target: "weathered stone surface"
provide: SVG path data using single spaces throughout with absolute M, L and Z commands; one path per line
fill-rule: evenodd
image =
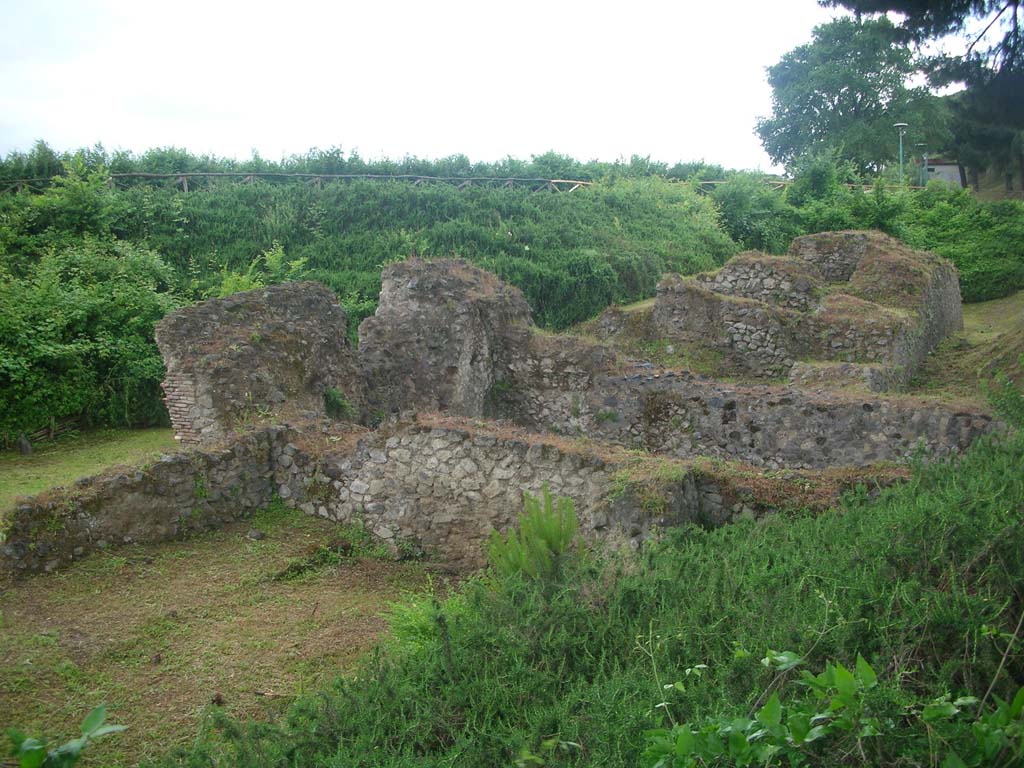
M 361 386 L 346 333 L 346 315 L 331 291 L 319 283 L 303 282 L 276 285 L 205 301 L 170 314 L 156 325 L 156 339 L 168 371 L 163 384 L 166 402 L 177 438 L 186 445 L 219 439 L 236 427 L 273 419 L 278 413 L 323 413 L 325 389 L 338 388 L 358 411 L 362 400 Z
M 735 460 L 766 468 L 795 468 L 858 467 L 885 461 L 902 461 L 921 448 L 928 454 L 942 456 L 963 452 L 976 438 L 1003 427 L 986 413 L 973 409 L 956 410 L 933 403 L 765 386 L 738 387 L 673 372 L 642 369 L 626 375 L 601 377 L 588 392 L 575 393 L 540 392 L 531 402 L 531 410 L 519 414 L 518 421 L 526 426 L 551 429 L 675 457 L 711 456 Z
M 370 409 L 394 413 L 409 410 L 441 410 L 464 416 L 482 416 L 489 390 L 522 346 L 528 342 L 532 322 L 528 306 L 520 291 L 475 266 L 456 260 L 425 261 L 414 259 L 385 266 L 378 310 L 360 325 L 360 357 Z
M 270 503 L 274 487 L 271 475 L 277 451 L 283 446 L 286 432 L 278 426 L 237 437 L 228 449 L 197 450 L 166 455 L 146 466 L 120 470 L 76 481 L 70 488 L 56 488 L 20 503 L 6 518 L 7 523 L 0 549 L 0 565 L 21 572 L 53 570 L 111 543 L 149 543 L 178 538 L 248 516 L 253 511 Z
M 130 542 L 160 541 L 239 518 L 277 497 L 309 514 L 360 524 L 395 550 L 427 550 L 458 565 L 479 565 L 489 531 L 505 529 L 522 509 L 522 494 L 543 489 L 573 498 L 587 535 L 639 543 L 653 527 L 688 521 L 712 524 L 767 511 L 755 493 L 744 495 L 713 470 L 689 459 L 703 455 L 768 469 L 815 470 L 899 461 L 920 448 L 938 457 L 962 451 L 977 437 L 1002 427 L 983 412 L 926 402 L 778 386 L 737 386 L 618 359 L 610 347 L 586 339 L 535 332 L 522 294 L 463 261 L 409 261 L 386 268 L 380 308 L 363 323 L 358 367 L 346 342 L 344 314 L 327 288 L 310 283 L 275 286 L 197 305 L 163 320 L 157 338 L 168 364 L 165 389 L 176 429 L 184 442 L 218 438 L 253 415 L 317 417 L 326 387 L 339 387 L 363 412 L 444 411 L 474 418 L 457 424 L 439 419 L 382 428 L 354 444 L 322 422 L 306 422 L 303 438 L 293 428 L 266 427 L 193 453 L 174 454 L 146 467 L 90 478 L 26 501 L 8 516 L 0 564 L 17 571 L 51 570 L 93 550 Z M 666 278 L 644 323 L 670 337 L 726 347 L 762 374 L 789 376 L 806 387 L 855 383 L 874 390 L 895 386 L 938 340 L 961 323 L 955 270 L 939 258 L 893 246 L 878 234 L 838 233 L 839 238 L 794 246 L 799 261 L 745 254 L 734 266 L 707 277 Z M 649 492 L 630 491 L 638 462 L 658 462 L 658 513 L 651 513 Z M 548 436 L 489 427 L 475 419 L 498 416 Z M 634 312 L 614 315 L 610 333 L 638 321 Z M 591 447 L 576 445 L 549 433 L 593 438 Z M 848 281 L 840 293 L 823 286 L 837 275 Z M 626 450 L 636 447 L 656 456 L 641 459 Z
M 791 376 L 791 383 L 834 381 L 838 371 L 853 371 L 840 365 L 824 379 L 800 364 L 815 361 L 876 365 L 881 375 L 851 376 L 845 384 L 866 383 L 873 391 L 903 387 L 935 345 L 963 325 L 957 272 L 951 263 L 930 253 L 916 251 L 881 233 L 852 231 L 807 236 L 794 241 L 788 258 L 747 252 L 734 258 L 719 271 L 687 278 L 669 274 L 661 281 L 651 319 L 658 335 L 685 343 L 710 345 L 724 351 L 733 365 L 759 377 Z M 594 327 L 614 329 L 613 318 Z
M 715 273 L 698 275 L 696 280 L 715 293 L 731 295 L 755 300 L 800 311 L 807 311 L 817 304 L 823 285 L 822 277 L 817 268 L 793 259 L 769 256 L 755 251 L 748 251 L 735 256 Z
M 71 489 L 57 489 L 26 500 L 10 513 L 0 553 L 0 569 L 24 573 L 58 568 L 110 543 L 149 543 L 177 538 L 245 517 L 277 497 L 305 512 L 362 526 L 397 549 L 401 546 L 423 549 L 460 567 L 482 564 L 485 540 L 492 529 L 505 530 L 522 510 L 524 492 L 539 494 L 546 483 L 553 493 L 574 498 L 586 533 L 604 536 L 614 530 L 638 541 L 654 526 L 689 520 L 715 520 L 721 511 L 715 499 L 702 503 L 700 494 L 680 490 L 695 484 L 693 469 L 680 467 L 677 486 L 667 492 L 681 498 L 656 519 L 621 490 L 610 500 L 613 466 L 598 452 L 570 451 L 541 436 L 506 436 L 478 433 L 458 425 L 412 424 L 392 434 L 372 433 L 354 448 L 312 454 L 290 442 L 297 434 L 289 428 L 273 427 L 238 437 L 223 450 L 173 453 L 146 467 L 82 479 Z M 290 450 L 294 461 L 284 467 L 278 459 Z M 247 536 L 260 539 L 264 533 L 252 529 Z M 321 470 L 333 466 L 335 481 Z M 633 458 L 624 452 L 619 463 Z

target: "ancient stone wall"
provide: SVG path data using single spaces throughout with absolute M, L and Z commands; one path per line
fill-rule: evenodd
M 642 473 L 621 475 L 638 460 L 626 451 L 570 445 L 553 438 L 439 422 L 407 425 L 369 434 L 354 448 L 313 450 L 298 431 L 275 426 L 237 437 L 218 450 L 175 453 L 143 467 L 113 471 L 25 500 L 4 516 L 0 569 L 24 573 L 59 568 L 93 551 L 125 544 L 167 541 L 245 517 L 277 497 L 307 513 L 365 527 L 400 554 L 428 553 L 460 568 L 483 564 L 484 543 L 492 530 L 506 530 L 523 510 L 523 492 L 540 495 L 546 485 L 552 494 L 573 498 L 584 537 L 611 537 L 637 545 L 655 528 L 687 522 L 716 525 L 736 514 L 762 514 L 756 498 L 739 499 L 720 478 L 679 462 L 662 461 L 650 480 Z M 652 511 L 651 493 L 659 494 Z
M 795 238 L 788 250 L 788 255 L 814 266 L 827 282 L 848 282 L 865 254 L 872 245 L 878 233 L 855 230 L 848 230 L 813 234 Z
M 22 572 L 53 570 L 98 549 L 130 543 L 147 543 L 179 538 L 191 532 L 205 530 L 245 516 L 269 503 L 277 486 L 273 477 L 283 451 L 289 450 L 289 431 L 278 426 L 238 437 L 225 447 L 169 454 L 145 466 L 115 469 L 98 476 L 83 479 L 66 488 L 58 488 L 22 501 L 13 510 L 0 510 L 0 567 Z
M 816 269 L 791 259 L 769 256 L 755 252 L 744 252 L 733 257 L 717 272 L 694 276 L 704 287 L 716 293 L 742 297 L 756 300 L 769 304 L 805 312 L 817 304 L 817 296 L 821 289 L 821 278 Z
M 519 348 L 528 343 L 532 323 L 529 308 L 520 291 L 498 280 L 495 276 L 463 261 L 414 259 L 385 266 L 378 310 L 360 325 L 360 358 L 370 410 L 393 413 L 411 410 L 441 410 L 464 416 L 482 416 L 489 392 Z
M 433 417 L 367 435 L 352 453 L 292 454 L 278 470 L 278 494 L 309 514 L 364 527 L 399 553 L 424 552 L 459 567 L 476 567 L 484 563 L 485 543 L 493 530 L 507 531 L 523 509 L 523 493 L 540 496 L 546 486 L 551 494 L 572 498 L 584 539 L 638 545 L 658 529 L 688 523 L 715 527 L 739 515 L 760 516 L 780 508 L 820 508 L 864 478 L 851 475 L 841 478 L 792 473 L 789 478 L 767 478 L 730 465 L 717 466 L 637 454 L 613 447 L 571 441 L 478 422 Z
M 736 460 L 767 468 L 794 468 L 857 467 L 884 461 L 901 461 L 921 449 L 937 457 L 961 452 L 982 435 L 999 428 L 989 415 L 973 409 L 955 410 L 945 406 L 919 401 L 892 400 L 763 386 L 737 387 L 683 374 L 640 370 L 626 375 L 602 377 L 589 391 L 570 394 L 538 388 L 532 397 L 521 400 L 528 408 L 516 415 L 517 422 L 536 429 L 555 429 L 566 435 L 577 435 L 676 457 L 710 456 Z
M 787 374 L 793 363 L 791 348 L 795 345 L 787 326 L 795 324 L 787 310 L 752 300 L 714 292 L 701 286 L 698 281 L 668 274 L 659 284 L 653 314 L 653 324 L 660 334 L 674 341 L 705 344 L 721 348 L 729 354 L 733 365 L 759 376 L 778 377 Z
M 946 336 L 963 327 L 956 268 L 933 254 L 916 251 L 881 233 L 850 231 L 812 235 L 795 240 L 788 259 L 745 252 L 718 271 L 685 279 L 672 274 L 661 281 L 652 316 L 654 326 L 662 335 L 686 343 L 707 342 L 725 352 L 732 366 L 762 377 L 791 376 L 792 384 L 838 382 L 845 385 L 865 383 L 875 391 L 903 386 L 928 354 Z M 880 376 L 873 369 L 851 368 L 850 364 L 878 363 L 883 369 Z M 807 365 L 813 361 L 837 361 L 834 366 Z M 613 327 L 614 323 L 598 323 L 595 328 Z
M 268 420 L 281 413 L 315 415 L 324 411 L 324 392 L 329 388 L 338 388 L 356 412 L 361 408 L 362 392 L 346 331 L 346 316 L 332 292 L 320 283 L 304 282 L 270 286 L 204 302 L 173 312 L 156 325 L 156 339 L 168 371 L 164 382 L 165 399 L 176 435 L 184 445 L 220 439 L 237 426 L 259 420 Z
M 791 347 L 794 358 L 856 362 L 871 362 L 897 365 L 899 341 L 918 326 L 913 318 L 906 313 L 843 294 L 834 294 L 825 298 L 817 311 L 794 318 Z

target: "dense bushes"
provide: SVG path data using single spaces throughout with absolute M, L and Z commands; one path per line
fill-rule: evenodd
M 614 301 L 629 301 L 650 295 L 663 270 L 693 271 L 715 267 L 736 249 L 719 227 L 713 205 L 688 186 L 652 179 L 619 179 L 567 194 L 534 193 L 521 189 L 485 188 L 459 189 L 449 185 L 414 186 L 404 182 L 356 181 L 330 184 L 321 190 L 302 184 L 226 185 L 216 190 L 182 195 L 174 190 L 134 187 L 119 193 L 127 213 L 114 226 L 124 238 L 145 241 L 182 274 L 192 272 L 202 280 L 224 268 L 244 273 L 255 256 L 279 242 L 290 259 L 303 259 L 311 277 L 324 281 L 342 297 L 376 301 L 381 264 L 410 255 L 459 256 L 483 265 L 523 289 L 539 323 L 557 329 L 588 318 Z
M 862 490 L 828 513 L 747 521 L 710 531 L 693 527 L 669 531 L 663 541 L 638 556 L 606 560 L 581 555 L 561 561 L 561 569 L 529 575 L 514 568 L 473 580 L 446 602 L 422 597 L 395 610 L 392 641 L 355 674 L 321 694 L 300 698 L 280 723 L 238 723 L 222 716 L 198 747 L 167 759 L 163 766 L 483 766 L 523 764 L 638 766 L 646 728 L 754 712 L 787 677 L 779 665 L 800 656 L 812 672 L 838 661 L 852 669 L 861 654 L 879 678 L 863 702 L 886 735 L 869 739 L 855 733 L 839 750 L 831 738 L 799 747 L 810 765 L 921 765 L 931 753 L 939 763 L 953 749 L 970 754 L 971 722 L 981 711 L 975 702 L 959 720 L 924 723 L 921 705 L 967 694 L 1011 699 L 1024 680 L 1024 650 L 1011 639 L 1023 607 L 1024 564 L 1019 556 L 1024 540 L 1024 440 L 1019 436 L 1003 444 L 981 443 L 960 461 L 916 468 L 911 482 L 871 498 Z M 814 692 L 791 683 L 781 694 L 788 707 Z
M 8 301 L 62 259 L 88 250 L 76 275 L 79 285 L 108 279 L 81 271 L 100 265 L 98 253 L 142 273 L 124 279 L 161 298 L 138 316 L 151 324 L 160 308 L 285 279 L 310 278 L 330 285 L 348 311 L 352 335 L 361 320 L 375 310 L 382 264 L 411 255 L 468 258 L 523 289 L 539 325 L 559 329 L 593 316 L 613 302 L 627 302 L 651 296 L 664 271 L 691 273 L 716 267 L 741 247 L 783 252 L 794 235 L 828 229 L 877 228 L 951 258 L 960 269 L 965 300 L 995 298 L 1024 286 L 1024 202 L 980 203 L 969 192 L 934 186 L 923 192 L 849 189 L 850 171 L 826 156 L 807 160 L 786 192 L 775 191 L 754 174 L 730 174 L 710 192 L 682 179 L 721 178 L 721 169 L 695 164 L 671 167 L 638 157 L 618 164 L 582 163 L 551 153 L 530 160 L 475 165 L 459 156 L 432 163 L 414 159 L 370 163 L 333 149 L 274 164 L 255 158 L 244 163 L 196 157 L 178 149 L 154 150 L 138 158 L 94 149 L 61 159 L 41 144 L 28 155 L 13 155 L 0 162 L 2 179 L 62 169 L 42 191 L 0 195 L 0 265 L 13 282 L 4 288 Z M 161 411 L 155 371 L 160 364 L 150 338 L 128 325 L 124 340 L 112 326 L 105 356 L 62 348 L 59 364 L 40 352 L 0 361 L 10 381 L 35 393 L 36 401 L 4 392 L 12 406 L 0 429 L 32 430 L 43 416 L 68 414 L 78 407 L 102 423 L 147 423 Z M 480 184 L 463 189 L 452 185 L 362 180 L 314 185 L 301 180 L 237 183 L 213 179 L 186 194 L 162 181 L 114 184 L 104 163 L 121 172 L 223 171 L 227 170 L 492 176 L 567 176 L 595 180 L 591 186 L 560 194 Z M 47 313 L 22 308 L 19 323 L 41 322 Z M 59 343 L 82 345 L 88 336 L 73 328 Z M 115 254 L 155 252 L 151 266 Z M 24 333 L 56 334 L 53 324 Z M 115 348 L 129 357 L 116 364 L 110 356 Z M 80 291 L 78 286 L 57 287 L 51 293 Z M 53 382 L 42 390 L 27 382 Z M 27 342 L 3 341 L 11 349 Z
M 170 290 L 173 275 L 156 254 L 128 243 L 86 238 L 74 246 L 54 247 L 35 262 L 14 267 L 0 254 L 0 433 L 16 433 L 46 424 L 52 416 L 57 419 L 83 414 L 89 422 L 123 426 L 160 424 L 167 418 L 159 398 L 159 384 L 163 376 L 163 363 L 153 341 L 154 323 L 177 304 Z

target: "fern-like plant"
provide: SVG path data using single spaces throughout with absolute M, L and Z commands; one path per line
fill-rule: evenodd
M 487 551 L 490 564 L 499 575 L 507 577 L 516 574 L 523 574 L 532 578 L 553 578 L 559 574 L 564 557 L 570 548 L 578 527 L 578 523 L 572 499 L 564 497 L 554 497 L 545 483 L 540 499 L 524 492 L 524 511 L 520 516 L 518 530 L 513 529 L 504 535 L 494 532 L 488 542 Z

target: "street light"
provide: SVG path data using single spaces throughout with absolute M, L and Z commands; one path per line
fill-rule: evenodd
M 927 186 L 928 180 L 928 158 L 927 145 L 924 143 L 917 143 L 915 146 L 921 150 L 923 161 L 923 165 L 922 186 Z
M 903 184 L 903 140 L 908 124 L 904 122 L 897 122 L 892 126 L 898 130 L 899 138 L 899 176 L 900 184 Z

